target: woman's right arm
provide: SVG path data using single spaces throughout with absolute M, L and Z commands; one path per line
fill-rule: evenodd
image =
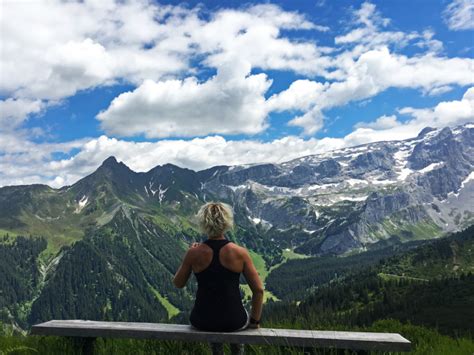
M 244 248 L 244 267 L 243 272 L 246 279 L 252 292 L 252 302 L 251 317 L 256 320 L 260 321 L 262 310 L 264 294 L 264 290 L 263 285 L 261 280 L 250 256 L 247 250 Z

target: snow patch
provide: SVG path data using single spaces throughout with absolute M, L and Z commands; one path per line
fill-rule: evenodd
M 161 184 L 159 184 L 158 195 L 160 205 L 161 204 L 165 194 L 168 189 L 169 188 L 163 189 L 161 188 Z
M 375 185 L 387 185 L 394 184 L 398 181 L 388 180 L 372 180 L 371 183 Z
M 317 220 L 318 219 L 320 215 L 320 212 L 318 210 L 314 209 L 314 213 Z
M 251 218 L 251 219 L 255 224 L 259 224 L 261 221 L 261 219 L 259 218 L 253 217 L 255 218 Z
M 461 189 L 465 187 L 465 184 L 469 182 L 470 181 L 474 180 L 474 171 L 473 171 L 466 177 L 467 178 L 463 180 L 461 184 Z
M 399 173 L 397 177 L 398 182 L 399 181 L 402 181 L 406 180 L 407 177 L 413 173 L 413 170 L 412 170 L 408 168 L 403 168 Z
M 365 201 L 367 199 L 368 195 L 365 195 L 361 196 L 344 196 L 343 195 L 342 200 L 357 201 Z
M 337 184 L 335 183 L 328 183 L 330 184 L 316 185 L 311 185 L 306 188 L 310 191 L 318 189 L 327 189 L 332 188 L 337 186 Z
M 249 216 L 248 218 L 256 225 L 259 225 L 266 230 L 270 229 L 273 225 L 269 222 L 265 220 L 260 218 L 254 217 L 253 218 Z
M 424 168 L 419 170 L 420 173 L 426 173 L 431 171 L 441 166 L 444 166 L 444 162 L 436 162 L 438 163 L 433 163 Z
M 474 180 L 474 171 L 472 171 L 462 182 L 460 187 L 458 191 L 456 192 L 452 191 L 447 194 L 448 198 L 453 197 L 458 197 L 460 193 L 460 192 L 465 186 L 468 182 Z M 446 201 L 442 201 L 440 202 L 444 202 Z
M 159 190 L 153 190 L 152 188 L 154 184 L 154 183 L 152 184 L 151 180 L 149 183 L 149 189 L 154 197 L 155 193 Z M 145 189 L 146 191 L 146 188 Z
M 83 196 L 79 202 L 78 201 L 78 205 L 75 210 L 74 213 L 80 213 L 83 208 L 85 207 L 88 202 L 88 197 L 84 195 Z
M 358 179 L 351 179 L 353 178 L 345 180 L 350 186 L 354 186 L 364 184 L 368 184 L 368 182 L 364 180 Z
M 237 190 L 241 189 L 245 189 L 249 187 L 248 186 L 244 184 L 236 186 L 227 185 L 227 187 L 231 189 L 234 193 Z

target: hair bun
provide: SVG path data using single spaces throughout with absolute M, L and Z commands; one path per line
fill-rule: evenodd
M 232 207 L 226 203 L 218 202 L 209 202 L 201 206 L 197 214 L 200 227 L 204 233 L 211 237 L 220 235 L 233 228 L 234 223 Z

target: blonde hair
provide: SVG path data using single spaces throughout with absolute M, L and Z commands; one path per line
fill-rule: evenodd
M 225 203 L 219 202 L 210 202 L 203 205 L 199 210 L 197 214 L 198 223 L 203 232 L 207 234 L 209 237 L 213 237 L 218 236 L 233 228 L 234 222 L 233 212 L 231 206 Z

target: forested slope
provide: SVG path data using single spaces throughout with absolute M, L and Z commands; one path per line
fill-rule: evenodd
M 349 327 L 354 326 L 368 326 L 377 320 L 391 318 L 439 329 L 442 333 L 453 334 L 474 334 L 474 225 L 463 231 L 383 260 L 377 264 L 320 286 L 313 290 L 312 294 L 301 302 L 289 302 L 285 304 L 272 304 L 265 309 L 266 316 L 274 322 L 288 322 L 299 324 L 304 328 L 319 328 L 339 326 Z

